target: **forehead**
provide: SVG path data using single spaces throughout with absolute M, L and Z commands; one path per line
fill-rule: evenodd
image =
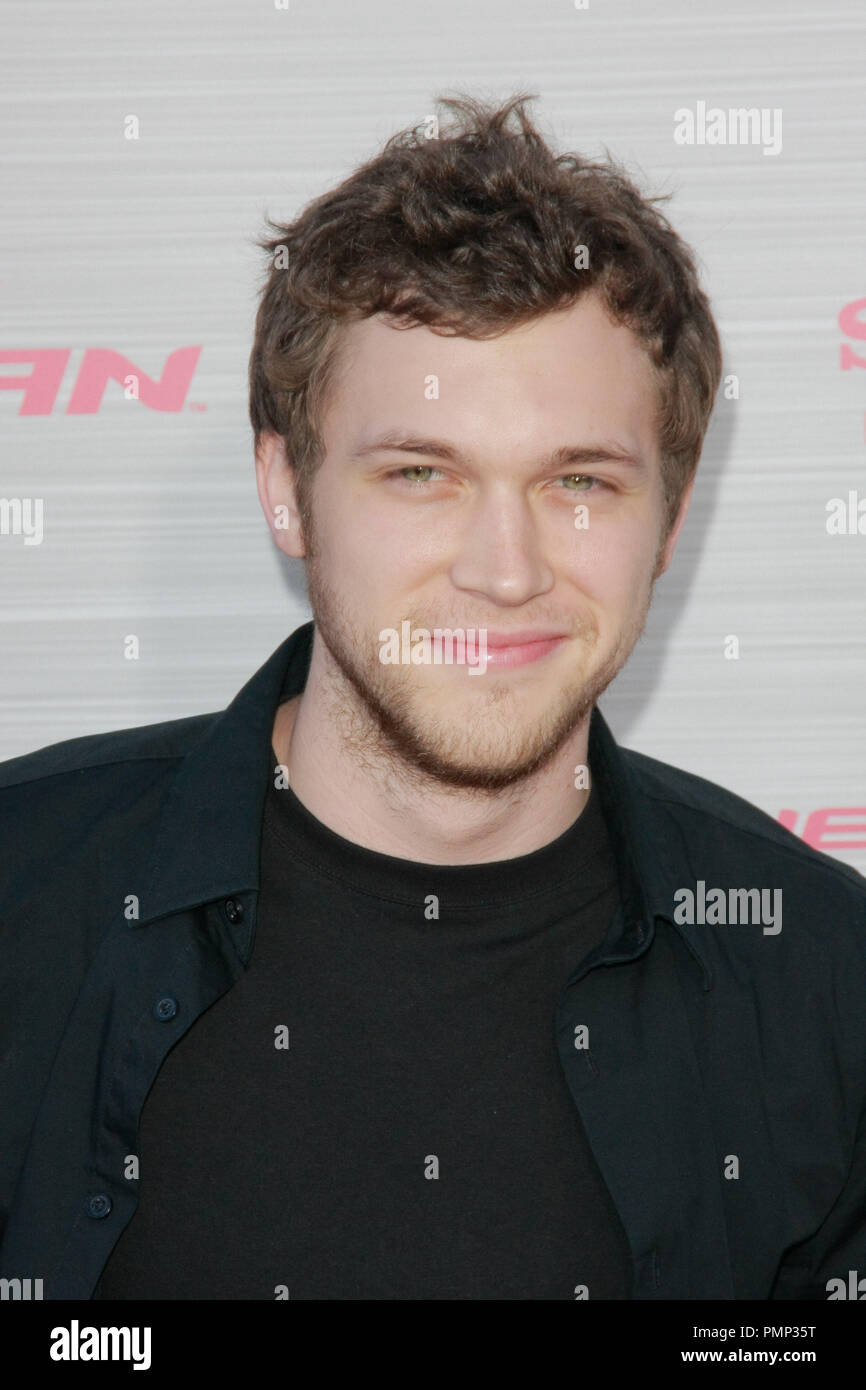
M 323 425 L 327 448 L 364 444 L 387 428 L 419 427 L 454 433 L 466 447 L 483 449 L 494 435 L 499 448 L 538 450 L 542 444 L 585 443 L 615 435 L 620 444 L 651 457 L 656 450 L 658 390 L 648 353 L 634 333 L 611 319 L 597 293 L 590 291 L 566 309 L 546 314 L 493 338 L 475 339 L 422 327 L 396 328 L 379 315 L 343 326 L 334 385 Z

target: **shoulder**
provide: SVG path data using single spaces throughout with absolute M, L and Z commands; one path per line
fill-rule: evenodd
M 642 807 L 654 852 L 658 857 L 665 913 L 704 957 L 720 963 L 747 962 L 750 973 L 796 968 L 800 979 L 831 976 L 845 992 L 856 989 L 862 1007 L 866 977 L 866 879 L 856 869 L 810 846 L 753 804 L 714 782 L 634 751 L 621 749 Z M 742 920 L 759 921 L 764 930 L 730 925 Z M 711 916 L 709 905 L 712 895 L 717 905 Z M 710 926 L 714 920 L 729 926 Z
M 79 780 L 82 774 L 110 773 L 125 774 L 142 764 L 174 762 L 183 757 L 217 717 L 214 712 L 180 719 L 72 738 L 54 743 L 37 750 L 0 762 L 0 800 L 6 792 L 14 794 L 17 789 L 45 783 L 53 779 L 73 778 Z
M 0 896 L 7 903 L 26 899 L 47 877 L 69 876 L 69 883 L 86 881 L 88 875 L 101 877 L 115 845 L 136 843 L 158 816 L 167 786 L 178 764 L 211 726 L 215 713 L 64 740 L 0 763 Z
M 828 883 L 834 881 L 866 899 L 866 879 L 857 870 L 810 846 L 754 804 L 714 782 L 638 752 L 625 749 L 620 750 L 643 797 L 653 806 L 657 815 L 665 819 L 669 829 L 677 828 L 685 848 L 705 861 L 733 866 L 736 861 L 757 866 L 772 865 L 791 875 L 806 874 Z

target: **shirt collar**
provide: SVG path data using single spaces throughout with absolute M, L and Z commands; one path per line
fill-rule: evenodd
M 277 706 L 304 690 L 310 665 L 314 625 L 312 619 L 296 629 L 252 676 L 225 710 L 215 715 L 200 740 L 181 758 L 160 809 L 149 856 L 145 848 L 139 925 L 199 904 L 258 891 L 261 827 L 267 786 L 273 774 L 272 733 Z M 594 786 L 598 789 L 619 872 L 621 909 L 603 944 L 604 959 L 620 959 L 643 953 L 652 938 L 657 917 L 673 923 L 673 895 L 678 885 L 689 881 L 682 846 L 660 809 L 646 794 L 631 754 L 619 746 L 597 706 L 590 720 L 588 759 Z M 708 964 L 694 941 L 684 937 L 709 976 Z

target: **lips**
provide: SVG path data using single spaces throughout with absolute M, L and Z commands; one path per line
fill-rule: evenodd
M 496 650 L 514 647 L 523 647 L 532 645 L 536 643 L 549 643 L 564 638 L 567 634 L 556 631 L 530 630 L 520 630 L 508 633 L 493 633 L 487 630 L 486 643 L 488 650 Z
M 486 662 L 488 667 L 519 667 L 538 661 L 559 647 L 566 639 L 565 634 L 554 634 L 546 635 L 535 631 L 527 635 L 518 633 L 487 635 Z

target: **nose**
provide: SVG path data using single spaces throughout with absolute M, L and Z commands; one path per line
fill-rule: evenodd
M 467 516 L 451 571 L 451 579 L 456 588 L 479 596 L 500 606 L 517 606 L 551 590 L 555 577 L 545 554 L 543 535 L 528 498 L 504 487 L 478 497 L 471 514 Z

